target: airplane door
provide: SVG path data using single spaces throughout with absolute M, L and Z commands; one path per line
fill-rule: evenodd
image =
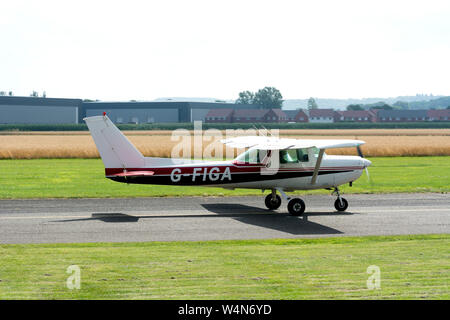
M 286 150 L 280 150 L 279 157 L 280 168 L 291 168 L 306 167 L 311 164 L 311 157 L 308 149 L 288 149 Z

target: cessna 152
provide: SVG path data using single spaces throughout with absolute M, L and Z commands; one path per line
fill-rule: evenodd
M 221 187 L 229 189 L 244 188 L 271 190 L 265 199 L 265 204 L 268 209 L 275 210 L 281 206 L 281 197 L 277 194 L 277 190 L 287 202 L 290 215 L 301 215 L 305 210 L 305 203 L 302 199 L 288 197 L 285 192 L 297 190 L 324 189 L 332 190 L 337 197 L 334 205 L 337 211 L 345 211 L 349 203 L 340 195 L 338 186 L 348 183 L 350 184 L 361 176 L 363 170 L 370 166 L 371 161 L 364 159 L 359 146 L 365 141 L 355 140 L 306 140 L 259 136 L 238 137 L 222 140 L 226 146 L 234 148 L 249 148 L 232 161 L 206 161 L 198 160 L 144 157 L 111 121 L 104 112 L 103 116 L 86 117 L 85 120 L 104 164 L 106 177 L 117 182 L 140 184 L 179 185 Z M 356 147 L 360 156 L 334 156 L 325 154 L 325 149 Z

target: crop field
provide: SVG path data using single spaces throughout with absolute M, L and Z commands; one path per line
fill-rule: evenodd
M 449 299 L 449 253 L 450 239 L 449 235 L 350 237 L 311 239 L 211 241 L 197 242 L 98 243 L 79 244 L 0 245 L 0 299 L 324 299 Z M 80 271 L 80 289 L 68 289 L 66 284 L 69 275 L 66 271 L 70 265 L 76 265 Z M 370 266 L 378 268 L 379 286 L 374 288 L 367 284 L 371 273 L 367 271 Z
M 103 164 L 100 159 L 35 159 L 33 160 L 0 160 L 0 199 L 37 198 L 79 198 L 88 197 L 93 198 L 185 196 L 233 196 L 254 195 L 263 197 L 260 190 L 246 189 L 227 190 L 220 188 L 144 185 L 138 185 L 118 183 L 105 178 Z M 343 185 L 341 190 L 345 193 L 380 193 L 403 192 L 450 192 L 450 157 L 386 157 L 370 158 L 372 165 L 369 169 L 370 175 L 370 182 L 365 174 L 354 182 L 353 186 Z M 313 191 L 299 191 L 298 194 L 330 193 L 326 190 L 315 190 Z
M 340 130 L 293 130 L 280 130 L 280 136 L 292 138 L 323 139 L 357 139 L 367 141 L 362 148 L 366 157 L 405 156 L 450 156 L 450 129 L 374 129 Z M 99 158 L 97 150 L 89 132 L 81 131 L 74 131 L 70 132 L 0 132 L 0 159 L 71 158 Z M 155 131 L 124 131 L 131 141 L 145 156 L 161 157 L 182 156 L 190 157 L 198 155 L 194 149 L 194 134 L 188 130 L 168 131 L 155 130 Z M 201 153 L 207 158 L 231 158 L 243 150 L 236 150 L 226 149 L 218 140 L 239 133 L 235 131 L 226 132 L 217 130 L 213 131 L 204 131 L 204 135 L 198 141 L 202 141 Z M 350 155 L 356 153 L 355 148 L 343 149 L 327 150 L 328 154 L 343 154 Z M 172 150 L 178 150 L 182 142 L 190 147 L 190 153 L 184 154 L 177 151 L 172 155 Z M 239 134 L 252 134 L 252 131 L 243 130 Z

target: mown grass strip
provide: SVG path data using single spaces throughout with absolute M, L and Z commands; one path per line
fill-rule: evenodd
M 409 236 L 348 237 L 312 239 L 219 241 L 195 242 L 110 243 L 72 244 L 5 245 L 0 245 L 0 299 L 305 299 L 418 299 L 450 299 L 449 235 L 407 235 Z M 67 269 L 71 265 L 78 265 L 81 271 L 81 289 L 70 290 L 66 287 Z M 381 288 L 372 290 L 367 288 L 367 268 L 373 264 L 380 268 Z

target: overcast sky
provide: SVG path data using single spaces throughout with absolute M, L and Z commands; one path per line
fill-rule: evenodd
M 40 93 L 45 90 L 48 97 L 66 97 L 108 100 L 150 100 L 160 97 L 212 97 L 220 99 L 235 99 L 240 91 L 272 86 L 278 88 L 286 99 L 315 97 L 324 98 L 346 98 L 383 97 L 426 93 L 450 95 L 450 1 L 344 1 L 211 1 L 129 1 L 29 1 L 7 0 L 0 2 L 0 91 L 13 91 L 15 95 L 29 95 L 34 89 Z

